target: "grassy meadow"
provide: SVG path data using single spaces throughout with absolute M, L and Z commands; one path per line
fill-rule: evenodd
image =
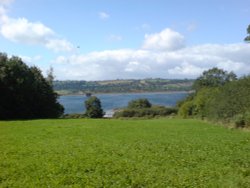
M 250 133 L 239 130 L 232 130 L 196 120 L 166 119 L 142 120 L 109 120 L 66 119 L 62 120 L 4 121 L 0 121 L 0 187 L 117 187 L 217 187 L 250 187 Z

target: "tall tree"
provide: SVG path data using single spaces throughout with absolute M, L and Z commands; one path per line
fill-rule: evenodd
M 0 89 L 1 93 L 0 98 L 0 119 L 22 119 L 45 118 L 54 118 L 60 116 L 64 110 L 62 106 L 57 101 L 58 96 L 53 90 L 52 86 L 50 84 L 43 76 L 40 70 L 36 67 L 28 67 L 19 57 L 14 57 L 8 58 L 6 54 L 0 53 Z
M 228 72 L 221 69 L 219 69 L 215 67 L 216 68 L 213 68 L 203 72 L 201 76 L 196 79 L 193 86 L 196 91 L 197 91 L 205 87 L 217 87 L 225 85 L 228 82 L 232 81 L 237 80 L 237 76 L 232 72 Z
M 100 98 L 99 100 L 96 96 L 91 96 L 93 97 L 89 97 L 88 100 L 85 101 L 85 105 L 86 109 L 85 115 L 90 118 L 102 118 L 104 114 L 101 104 Z

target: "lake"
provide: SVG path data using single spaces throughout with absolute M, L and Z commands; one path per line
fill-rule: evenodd
M 123 107 L 127 106 L 128 102 L 135 99 L 143 98 L 147 98 L 150 102 L 150 103 L 154 105 L 171 106 L 175 106 L 176 102 L 182 99 L 188 95 L 188 93 L 182 92 L 174 92 L 172 93 L 137 93 L 115 94 L 97 94 L 94 96 L 98 97 L 101 101 L 103 110 L 106 112 L 112 111 L 114 109 Z M 88 97 L 84 95 L 71 95 L 69 96 L 60 96 L 59 98 L 59 102 L 64 106 L 65 110 L 65 114 L 79 113 L 83 113 L 85 111 L 84 102 Z

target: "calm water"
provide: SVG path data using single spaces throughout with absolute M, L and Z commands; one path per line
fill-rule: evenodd
M 101 100 L 102 106 L 104 110 L 106 112 L 116 108 L 119 108 L 127 106 L 128 102 L 135 99 L 142 98 L 146 98 L 152 103 L 150 104 L 168 106 L 173 106 L 177 103 L 176 102 L 182 99 L 187 96 L 187 93 L 135 93 L 131 93 L 127 94 L 98 94 L 94 96 L 96 96 Z M 60 96 L 59 101 L 64 107 L 65 108 L 65 112 L 66 114 L 75 113 L 82 113 L 85 111 L 84 102 L 87 98 L 86 96 L 82 95 L 79 95 L 75 96 Z

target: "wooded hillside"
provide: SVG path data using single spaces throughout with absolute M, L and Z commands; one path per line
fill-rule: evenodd
M 95 93 L 117 93 L 140 92 L 153 92 L 176 91 L 190 91 L 192 88 L 193 80 L 181 79 L 170 80 L 168 79 L 161 79 L 159 78 L 155 79 L 149 78 L 151 79 L 133 80 L 135 79 L 121 80 L 98 81 L 54 81 L 54 88 L 58 93 L 62 95 L 69 94 L 83 94 L 88 92 Z

